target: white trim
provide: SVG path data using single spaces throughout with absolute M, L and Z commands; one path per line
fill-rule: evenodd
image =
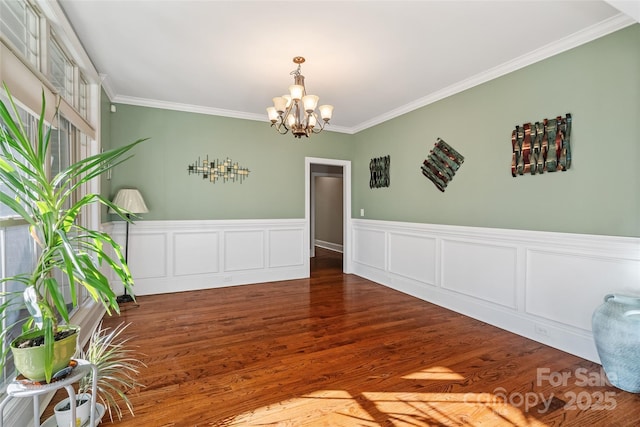
M 71 25 L 68 20 L 58 1 L 42 0 L 35 0 L 35 3 L 45 16 L 63 45 L 63 49 L 67 50 L 71 54 L 73 62 L 79 66 L 85 76 L 89 78 L 93 82 L 98 82 L 100 79 L 98 73 Z
M 635 21 L 640 22 L 640 0 L 604 0 L 608 3 L 620 11 L 626 14 L 635 20 Z
M 343 253 L 344 247 L 342 244 L 339 244 L 325 241 L 321 240 L 315 239 L 314 244 L 316 246 L 329 250 L 336 252 Z
M 306 223 L 303 219 L 253 219 L 249 220 L 191 220 L 169 221 L 137 221 L 129 226 L 129 266 L 135 282 L 133 290 L 136 295 L 146 295 L 214 288 L 270 281 L 290 280 L 309 277 L 308 239 Z M 103 224 L 103 230 L 112 236 L 120 245 L 124 245 L 125 231 L 124 221 Z M 123 294 L 123 286 L 112 273 L 110 280 L 116 294 Z
M 186 112 L 217 116 L 240 119 L 257 121 L 270 123 L 266 114 L 260 114 L 202 106 L 198 105 L 187 104 L 158 100 L 120 95 L 114 95 L 111 99 L 113 103 L 116 103 L 139 106 Z M 353 133 L 349 128 L 338 126 L 329 125 L 329 127 L 325 128 L 324 132 Z
M 534 50 L 514 59 L 404 105 L 366 121 L 351 127 L 330 125 L 325 131 L 349 134 L 354 134 L 407 113 L 431 104 L 448 97 L 530 65 L 602 37 L 633 24 L 637 21 L 623 12 L 555 42 Z M 256 121 L 268 122 L 266 114 L 252 113 L 150 99 L 118 95 L 114 93 L 112 87 L 107 84 L 105 89 L 112 102 L 140 106 L 212 115 Z
M 400 291 L 586 359 L 599 362 L 591 330 L 591 315 L 607 293 L 640 294 L 640 238 L 531 231 L 354 219 L 351 257 L 353 273 Z
M 308 261 L 310 248 L 310 218 L 311 180 L 311 164 L 315 164 L 335 166 L 342 166 L 343 170 L 343 244 L 344 251 L 343 272 L 349 275 L 352 271 L 352 266 L 350 258 L 352 241 L 351 208 L 351 161 L 344 160 L 332 159 L 309 157 L 305 157 L 305 243 L 304 256 Z M 309 270 L 306 275 L 309 276 Z
M 528 66 L 609 34 L 633 24 L 634 20 L 623 14 L 619 14 L 606 20 L 552 43 L 525 54 L 519 57 L 451 85 L 426 96 L 359 124 L 351 128 L 351 133 L 356 133 L 397 117 L 431 104 L 448 97 Z
M 107 96 L 111 102 L 116 95 L 110 78 L 107 74 L 101 73 L 100 75 L 99 73 L 101 87 L 103 88 Z

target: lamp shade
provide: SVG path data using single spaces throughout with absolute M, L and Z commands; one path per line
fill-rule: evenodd
M 123 209 L 131 213 L 137 214 L 138 213 L 147 213 L 148 209 L 140 192 L 136 189 L 120 189 L 113 200 L 113 203 Z M 111 209 L 109 213 L 114 213 Z
M 330 105 L 323 105 L 319 107 L 322 119 L 326 121 L 327 121 L 331 119 L 334 106 Z

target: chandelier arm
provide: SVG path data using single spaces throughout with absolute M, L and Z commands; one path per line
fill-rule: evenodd
M 287 131 L 290 130 L 288 125 L 287 124 L 287 119 L 292 113 L 293 107 L 295 103 L 296 102 L 292 100 L 290 105 L 286 108 L 284 113 L 282 114 L 280 118 L 281 122 L 280 125 L 284 127 Z
M 287 133 L 288 133 L 289 129 L 285 126 L 283 126 L 283 123 L 281 122 L 271 123 L 271 127 L 274 127 L 279 134 L 283 135 Z M 284 132 L 282 129 L 284 128 Z

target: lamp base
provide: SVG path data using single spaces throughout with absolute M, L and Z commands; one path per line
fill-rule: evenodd
M 128 294 L 125 294 L 118 296 L 116 300 L 118 304 L 128 303 L 129 302 L 133 302 L 134 300 L 132 296 Z

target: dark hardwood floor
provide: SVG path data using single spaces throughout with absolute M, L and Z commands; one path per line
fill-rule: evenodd
M 312 278 L 137 298 L 140 305 L 126 304 L 120 317 L 105 318 L 105 325 L 132 322 L 127 332 L 145 355 L 140 381 L 147 386 L 132 396 L 136 417 L 126 416 L 118 426 L 593 426 L 637 426 L 640 418 L 640 397 L 602 383 L 600 366 L 355 276 L 342 274 L 342 258 L 320 248 L 312 263 Z

